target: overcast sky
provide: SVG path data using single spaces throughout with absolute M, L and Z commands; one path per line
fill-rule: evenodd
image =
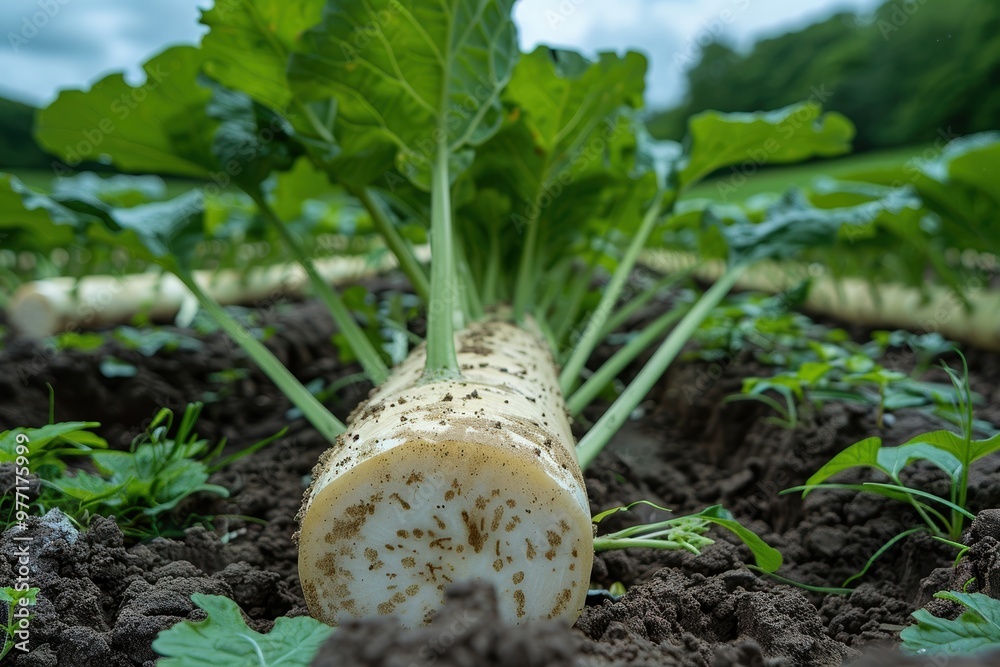
M 721 33 L 740 46 L 750 45 L 758 37 L 779 34 L 844 9 L 863 12 L 873 9 L 882 0 L 521 0 L 515 8 L 522 44 L 527 49 L 539 43 L 576 48 L 584 51 L 637 49 L 645 52 L 652 62 L 647 81 L 651 106 L 666 106 L 679 100 L 684 91 L 683 70 L 697 59 L 698 47 Z M 137 64 L 169 44 L 198 42 L 202 29 L 197 20 L 200 6 L 209 6 L 212 0 L 0 0 L 0 94 L 35 104 L 47 104 L 60 88 L 81 87 L 109 72 L 124 69 L 138 72 Z

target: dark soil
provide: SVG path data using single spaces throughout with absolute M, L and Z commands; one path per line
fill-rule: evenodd
M 288 422 L 289 402 L 256 370 L 236 382 L 223 383 L 214 372 L 251 365 L 219 334 L 204 338 L 202 349 L 145 356 L 109 340 L 97 352 L 50 352 L 28 341 L 9 339 L 0 353 L 0 429 L 42 425 L 48 421 L 48 383 L 56 389 L 55 419 L 100 421 L 100 432 L 114 447 L 125 448 L 161 406 L 176 410 L 211 391 L 217 398 L 206 405 L 197 431 L 213 440 L 225 436 L 234 452 L 289 425 L 289 433 L 278 442 L 218 473 L 210 481 L 231 489 L 231 498 L 199 497 L 183 511 L 217 517 L 209 528 L 197 526 L 168 539 L 126 540 L 112 519 L 94 518 L 89 531 L 79 533 L 56 513 L 30 520 L 26 534 L 9 530 L 0 537 L 0 587 L 14 579 L 21 537 L 30 536 L 32 585 L 41 589 L 31 622 L 31 652 L 12 652 L 4 663 L 17 667 L 153 665 L 151 643 L 157 632 L 181 620 L 202 618 L 189 599 L 194 592 L 227 595 L 239 603 L 255 630 L 267 631 L 277 616 L 305 614 L 292 541 L 293 521 L 311 468 L 327 445 L 301 418 Z M 604 589 L 619 581 L 629 590 L 618 602 L 596 598 L 573 629 L 547 622 L 514 628 L 497 620 L 491 591 L 473 586 L 459 587 L 431 627 L 404 631 L 391 619 L 361 620 L 342 627 L 324 647 L 315 665 L 512 665 L 813 666 L 919 664 L 890 651 L 913 610 L 926 605 L 941 616 L 958 611 L 930 596 L 939 589 L 960 587 L 1000 597 L 1000 518 L 986 511 L 966 537 L 974 546 L 956 570 L 953 550 L 928 538 L 910 537 L 887 552 L 849 596 L 824 596 L 762 578 L 744 566 L 750 552 L 723 533 L 703 554 L 641 550 L 600 554 L 595 558 L 594 585 Z M 663 379 L 644 406 L 644 417 L 628 423 L 585 475 L 594 512 L 644 499 L 688 513 L 719 502 L 786 556 L 782 576 L 815 586 L 838 586 L 891 537 L 917 520 L 902 504 L 845 492 L 813 493 L 804 500 L 777 492 L 803 482 L 822 463 L 855 440 L 877 434 L 893 445 L 941 424 L 917 411 L 898 412 L 879 430 L 871 409 L 830 403 L 791 431 L 769 424 L 763 405 L 721 402 L 738 388 L 743 376 L 761 371 L 751 360 L 734 359 L 717 367 L 696 363 L 679 364 Z M 279 330 L 266 344 L 302 379 L 336 380 L 360 369 L 337 362 L 330 321 L 317 304 L 305 303 L 269 315 Z M 973 387 L 988 399 L 978 416 L 1000 424 L 1000 356 L 970 353 Z M 1000 507 L 1000 456 L 978 462 L 969 500 L 976 511 Z M 369 390 L 364 383 L 350 385 L 330 405 L 343 419 Z M 132 378 L 106 378 L 99 371 L 101 360 L 111 355 L 140 369 Z M 931 491 L 943 492 L 944 479 L 931 470 L 918 467 L 909 480 Z M 631 517 L 608 519 L 608 529 L 655 516 L 654 510 L 637 508 Z M 0 488 L 10 489 L 11 470 L 0 466 Z M 601 412 L 594 407 L 578 425 L 580 431 Z

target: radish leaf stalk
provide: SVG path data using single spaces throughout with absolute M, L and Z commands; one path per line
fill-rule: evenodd
M 388 377 L 389 371 L 379 352 L 362 330 L 344 304 L 336 290 L 318 273 L 314 263 L 293 231 L 289 229 L 285 222 L 279 219 L 271 206 L 261 197 L 255 197 L 258 208 L 265 218 L 279 234 L 292 256 L 303 268 L 319 298 L 325 303 L 338 328 L 345 338 L 373 384 L 380 384 Z
M 428 349 L 424 380 L 429 382 L 456 378 L 460 376 L 454 342 L 456 299 L 458 289 L 453 240 L 452 217 L 448 171 L 449 154 L 446 146 L 442 143 L 438 147 L 433 176 L 433 188 L 431 198 L 431 248 L 433 260 L 431 270 L 431 297 L 428 303 Z
M 601 300 L 587 321 L 586 327 L 580 340 L 576 342 L 574 349 L 560 376 L 560 385 L 563 393 L 568 395 L 576 385 L 581 371 L 593 351 L 601 341 L 605 325 L 642 250 L 645 246 L 661 211 L 664 201 L 664 193 L 658 192 L 643 218 L 639 228 L 603 292 Z
M 332 442 L 345 430 L 344 424 L 325 408 L 285 366 L 261 343 L 234 318 L 205 293 L 190 273 L 182 268 L 174 272 L 195 296 L 201 305 L 219 324 L 228 335 L 241 346 L 261 369 L 302 412 L 312 425 L 328 440 Z
M 746 265 L 737 265 L 712 286 L 687 313 L 657 350 L 649 361 L 608 410 L 577 444 L 577 454 L 581 467 L 586 468 L 597 456 L 656 383 L 702 322 L 726 295 L 745 269 Z
M 407 242 L 396 228 L 393 221 L 387 212 L 384 204 L 371 189 L 348 187 L 348 191 L 361 201 L 381 237 L 385 240 L 387 246 L 400 262 L 400 268 L 405 274 L 418 297 L 427 302 L 430 297 L 430 284 L 425 271 L 416 258 L 411 244 Z

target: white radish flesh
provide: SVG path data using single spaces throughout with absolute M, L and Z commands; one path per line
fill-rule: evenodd
M 444 588 L 452 581 L 479 579 L 495 584 L 503 617 L 515 622 L 541 618 L 576 619 L 582 611 L 592 566 L 593 540 L 588 501 L 552 356 L 540 334 L 503 321 L 477 322 L 455 336 L 463 379 L 420 384 L 426 354 L 423 345 L 415 350 L 351 417 L 347 430 L 319 462 L 299 516 L 299 573 L 310 614 L 332 625 L 359 616 L 394 614 L 410 627 L 427 622 L 442 605 Z
M 66 330 L 95 329 L 130 321 L 137 313 L 144 312 L 156 321 L 174 317 L 186 301 L 193 301 L 194 297 L 176 276 L 153 273 L 116 275 L 100 275 L 78 278 L 60 277 L 26 283 L 19 287 L 7 308 L 9 322 L 22 335 L 41 338 Z M 296 264 L 276 264 L 243 271 L 229 269 L 216 271 L 195 271 L 195 279 L 210 296 L 223 305 L 243 304 L 284 295 L 302 295 L 310 288 L 304 269 Z M 340 284 L 394 268 L 395 262 L 392 254 L 377 265 L 371 265 L 362 257 L 340 257 L 316 260 L 316 269 L 329 283 Z
M 962 294 L 972 308 L 967 310 L 959 297 L 950 289 L 941 285 L 927 285 L 920 289 L 899 284 L 883 283 L 874 284 L 857 278 L 836 278 L 815 265 L 810 266 L 789 262 L 761 262 L 750 268 L 735 284 L 740 289 L 777 293 L 793 289 L 808 277 L 813 282 L 803 306 L 805 310 L 828 315 L 852 324 L 874 327 L 900 327 L 917 333 L 938 332 L 947 338 L 994 351 L 1000 350 L 1000 292 L 983 288 L 983 284 Z M 658 272 L 669 273 L 688 269 L 700 263 L 694 254 L 660 250 L 645 252 L 639 263 Z M 701 263 L 694 273 L 702 280 L 715 281 L 724 274 L 726 267 L 720 260 Z

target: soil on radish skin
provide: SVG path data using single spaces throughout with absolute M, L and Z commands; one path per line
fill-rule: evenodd
M 228 437 L 232 452 L 288 426 L 290 431 L 279 442 L 213 476 L 210 481 L 232 490 L 228 500 L 203 495 L 185 504 L 177 515 L 216 516 L 212 529 L 192 527 L 173 536 L 137 542 L 124 537 L 112 519 L 94 518 L 89 531 L 78 534 L 54 515 L 30 519 L 32 585 L 42 589 L 31 625 L 31 652 L 6 658 L 14 667 L 153 665 L 151 643 L 157 632 L 181 620 L 202 618 L 189 599 L 193 592 L 227 595 L 241 604 L 252 628 L 266 632 L 278 616 L 306 614 L 296 572 L 293 521 L 309 472 L 327 444 L 299 418 L 288 422 L 289 402 L 221 335 L 211 335 L 194 351 L 179 350 L 148 357 L 110 341 L 97 351 L 50 353 L 28 341 L 9 339 L 0 353 L 0 430 L 48 422 L 48 382 L 56 389 L 56 420 L 96 420 L 112 447 L 125 448 L 160 406 L 181 410 L 187 401 L 214 394 L 196 428 L 206 438 Z M 574 664 L 579 665 L 837 665 L 894 643 L 913 610 L 928 603 L 934 591 L 975 579 L 973 586 L 997 596 L 1000 578 L 994 515 L 969 536 L 981 543 L 957 572 L 950 567 L 955 552 L 935 541 L 914 535 L 884 554 L 850 596 L 822 596 L 761 578 L 743 566 L 750 553 L 725 533 L 701 555 L 641 549 L 600 554 L 595 557 L 594 584 L 603 588 L 620 581 L 629 591 L 622 599 L 590 605 L 573 629 L 542 623 L 527 629 L 504 625 L 491 616 L 488 593 L 457 591 L 450 604 L 480 610 L 489 623 L 471 623 L 457 631 L 446 623 L 375 642 L 365 640 L 386 632 L 392 621 L 371 619 L 345 626 L 321 653 L 316 664 L 389 665 L 413 649 L 419 664 L 490 665 Z M 751 360 L 736 359 L 723 369 L 696 363 L 677 364 L 653 391 L 640 419 L 628 423 L 585 475 L 594 512 L 645 498 L 684 513 L 720 502 L 785 555 L 784 577 L 818 586 L 837 586 L 858 570 L 881 544 L 917 520 L 900 504 L 844 492 L 815 493 L 805 498 L 778 495 L 779 490 L 802 483 L 821 463 L 857 439 L 878 433 L 892 445 L 940 424 L 916 411 L 896 413 L 880 431 L 869 408 L 830 403 L 790 431 L 768 423 L 766 407 L 747 403 L 723 404 L 723 397 L 738 390 L 741 377 L 761 372 Z M 336 361 L 331 324 L 319 305 L 304 302 L 272 316 L 279 330 L 266 344 L 302 379 L 332 381 L 359 371 Z M 1000 456 L 977 463 L 970 496 L 974 510 L 1000 507 Z M 971 353 L 973 386 L 992 406 L 1000 406 L 1000 356 Z M 20 545 L 9 530 L 0 539 L 0 586 L 13 581 Z M 358 382 L 337 395 L 330 405 L 343 419 L 369 387 Z M 134 378 L 105 378 L 100 361 L 112 356 L 138 368 Z M 660 516 L 648 507 L 608 519 L 606 529 Z M 945 481 L 931 470 L 918 467 L 912 479 L 932 491 L 943 492 Z M 250 368 L 245 378 L 225 384 L 215 373 L 233 368 Z M 9 489 L 11 470 L 0 467 L 0 488 Z M 863 664 L 892 664 L 896 658 L 881 656 Z M 980 416 L 999 422 L 994 408 L 985 408 Z M 935 602 L 939 614 L 957 612 Z M 595 407 L 584 418 L 595 419 L 602 408 Z

